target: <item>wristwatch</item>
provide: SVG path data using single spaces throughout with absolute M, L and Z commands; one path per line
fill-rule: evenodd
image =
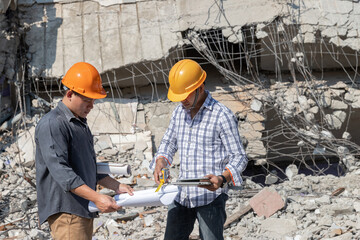
M 222 188 L 226 186 L 227 182 L 227 181 L 224 175 L 217 175 L 220 176 L 223 180 L 223 181 L 220 187 Z

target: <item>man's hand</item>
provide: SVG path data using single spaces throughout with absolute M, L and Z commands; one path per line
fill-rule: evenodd
M 166 168 L 167 166 L 166 159 L 162 157 L 160 157 L 156 160 L 156 164 L 154 172 L 154 178 L 156 183 L 159 184 L 160 184 L 160 180 L 159 177 L 161 174 L 161 170 L 162 168 Z
M 115 192 L 118 194 L 124 193 L 128 193 L 129 195 L 133 195 L 134 189 L 129 186 L 130 185 L 123 184 L 119 184 L 119 185 Z
M 94 201 L 95 204 L 99 210 L 103 213 L 107 213 L 116 211 L 122 208 L 122 207 L 117 205 L 115 200 L 111 197 L 103 194 L 99 194 L 96 201 Z
M 86 185 L 84 184 L 74 189 L 69 190 L 75 194 L 90 201 L 94 202 L 97 207 L 100 211 L 104 213 L 107 212 L 113 212 L 118 210 L 121 209 L 121 206 L 118 206 L 113 198 L 107 195 L 101 194 L 95 191 Z
M 221 184 L 222 184 L 223 180 L 221 177 L 213 175 L 214 174 L 210 174 L 203 177 L 210 179 L 208 180 L 213 184 L 209 185 L 202 185 L 198 187 L 201 187 L 207 189 L 210 191 L 215 191 L 220 188 Z
M 115 194 L 128 193 L 129 195 L 133 195 L 133 193 L 134 189 L 129 186 L 125 184 L 121 184 L 115 179 L 109 176 L 105 176 L 107 177 L 101 179 L 98 183 L 99 184 L 104 187 L 114 190 L 117 193 Z

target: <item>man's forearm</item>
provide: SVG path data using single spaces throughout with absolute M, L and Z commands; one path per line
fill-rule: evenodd
M 84 184 L 74 189 L 71 189 L 70 191 L 75 194 L 81 197 L 90 201 L 91 201 L 95 202 L 97 199 L 99 195 L 99 193 L 98 193 L 86 185 Z
M 120 183 L 116 180 L 110 177 L 110 176 L 106 176 L 108 177 L 102 178 L 102 179 L 98 181 L 98 185 L 99 184 L 102 186 L 115 191 L 120 188 L 119 187 Z

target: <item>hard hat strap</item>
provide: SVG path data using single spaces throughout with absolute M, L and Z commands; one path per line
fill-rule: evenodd
M 195 94 L 195 98 L 192 106 L 191 106 L 190 110 L 194 109 L 198 99 L 199 95 L 199 88 L 197 88 Z

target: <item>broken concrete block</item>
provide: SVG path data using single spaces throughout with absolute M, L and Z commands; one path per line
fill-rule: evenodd
M 33 239 L 45 239 L 44 232 L 40 230 L 36 229 L 31 229 L 29 233 L 28 233 L 32 240 Z
M 151 215 L 147 215 L 144 219 L 144 225 L 147 227 L 151 226 L 154 222 L 154 217 Z
M 291 181 L 293 177 L 297 175 L 298 173 L 298 169 L 296 165 L 292 164 L 290 165 L 286 168 L 285 173 L 289 180 Z
M 315 120 L 315 115 L 312 113 L 306 113 L 305 115 L 305 119 L 309 122 L 313 122 L 314 118 Z
M 109 135 L 113 144 L 116 145 L 121 152 L 125 152 L 129 150 L 133 149 L 136 141 L 136 135 L 130 134 L 125 134 L 127 135 L 121 134 L 113 134 Z
M 343 146 L 339 146 L 337 149 L 337 154 L 341 156 L 345 156 L 344 155 L 349 153 L 349 149 L 347 147 Z
M 273 218 L 269 219 L 265 219 L 261 224 L 260 228 L 264 231 L 272 232 L 278 235 L 276 237 L 286 236 L 285 235 L 297 230 L 297 225 L 295 220 L 293 219 L 284 219 Z
M 263 103 L 262 105 L 262 102 L 256 99 L 254 99 L 251 104 L 251 109 L 256 112 L 257 112 L 261 111 Z
M 276 183 L 279 179 L 276 175 L 272 174 L 268 174 L 265 179 L 265 184 L 270 185 Z
M 315 106 L 313 107 L 308 110 L 310 113 L 317 114 L 319 110 L 319 107 L 317 106 Z
M 252 131 L 251 129 L 247 129 L 245 130 L 241 127 L 240 131 L 239 129 L 241 135 L 243 144 L 245 147 L 247 146 L 249 141 L 255 140 L 259 140 L 262 136 L 262 133 L 258 131 Z M 245 125 L 249 126 L 248 124 Z
M 342 136 L 343 139 L 350 140 L 351 138 L 351 134 L 348 132 L 344 132 Z
M 261 159 L 256 159 L 255 161 L 255 165 L 258 166 L 263 166 L 269 162 L 266 161 L 268 160 L 263 158 Z
M 317 209 L 317 205 L 314 199 L 309 199 L 311 200 L 305 200 L 304 204 L 303 205 L 303 209 L 307 210 L 308 211 L 315 211 Z
M 113 146 L 113 145 L 111 141 L 111 138 L 107 135 L 100 135 L 97 139 L 96 145 L 97 145 L 100 151 L 114 147 Z
M 228 28 L 224 28 L 222 31 L 222 33 L 226 38 L 235 33 L 233 29 L 229 27 Z
M 118 239 L 123 235 L 119 234 L 121 233 L 120 226 L 116 221 L 112 219 L 108 219 L 105 224 L 105 225 L 109 232 L 109 235 L 110 239 Z
M 326 130 L 322 130 L 321 132 L 321 136 L 326 139 L 334 139 L 334 136 L 330 131 Z
M 351 167 L 355 165 L 356 159 L 353 155 L 349 154 L 341 158 L 342 161 L 346 167 L 346 168 L 350 169 Z
M 338 236 L 329 238 L 322 238 L 322 240 L 350 240 L 354 239 L 353 236 L 354 235 L 350 232 L 348 232 L 343 234 L 342 234 Z
M 360 102 L 359 97 L 356 99 L 357 100 L 352 103 L 351 104 L 352 108 L 360 108 Z
M 102 152 L 107 155 L 112 156 L 113 156 L 117 155 L 119 151 L 115 148 L 110 148 L 112 149 L 104 149 Z
M 256 214 L 260 216 L 264 216 L 267 218 L 274 214 L 277 211 L 281 209 L 285 206 L 285 204 L 281 197 L 276 191 L 274 188 L 264 188 L 264 189 L 260 191 L 260 192 L 250 199 L 249 203 L 250 205 L 256 213 Z
M 340 129 L 342 125 L 343 121 L 344 122 L 346 117 L 346 113 L 343 111 L 336 111 L 332 114 L 326 114 L 325 117 L 326 122 L 333 128 L 336 129 Z
M 251 122 L 260 122 L 265 120 L 264 116 L 260 114 L 252 112 L 249 112 L 246 116 L 246 121 Z
M 19 135 L 19 138 L 17 142 L 18 144 L 18 146 L 23 154 L 21 157 L 22 157 L 22 161 L 25 163 L 27 162 L 34 161 L 35 159 L 35 142 L 34 138 L 35 134 L 35 126 L 33 126 L 27 131 L 26 131 Z
M 100 153 L 101 149 L 101 147 L 96 144 L 94 146 L 94 150 L 96 154 Z
M 297 100 L 298 100 L 299 103 L 301 108 L 303 111 L 307 110 L 310 106 L 309 107 L 308 101 L 306 97 L 307 96 L 302 96 L 304 95 L 300 96 L 299 96 Z
M 344 204 L 339 204 L 339 203 L 335 205 L 330 205 L 330 215 L 334 216 L 343 215 L 348 215 L 352 214 L 354 210 L 353 206 L 347 206 Z
M 314 34 L 312 33 L 305 33 L 304 36 L 304 43 L 314 43 L 316 42 L 316 38 Z
M 256 141 L 250 141 L 247 146 L 246 151 L 246 152 L 249 157 L 253 157 L 255 158 L 261 156 L 265 156 L 266 154 L 266 150 L 262 141 L 258 140 L 254 140 Z
M 325 92 L 320 96 L 319 101 L 320 106 L 325 107 L 329 107 L 331 104 L 332 99 L 331 98 L 331 93 L 328 91 Z
M 251 123 L 251 128 L 256 131 L 261 131 L 265 129 L 265 127 L 264 123 L 260 122 L 256 122 L 252 124 Z
M 339 110 L 343 109 L 347 109 L 348 107 L 348 105 L 342 101 L 336 100 L 332 100 L 331 107 L 333 109 Z
M 345 93 L 344 99 L 349 102 L 353 102 L 354 100 L 354 95 L 349 92 Z
M 316 203 L 323 204 L 329 204 L 331 203 L 330 196 L 326 195 L 323 196 L 319 198 L 316 198 L 315 201 Z
M 339 228 L 335 229 L 333 229 L 329 235 L 329 237 L 332 237 L 330 238 L 341 235 L 343 233 L 341 229 Z

